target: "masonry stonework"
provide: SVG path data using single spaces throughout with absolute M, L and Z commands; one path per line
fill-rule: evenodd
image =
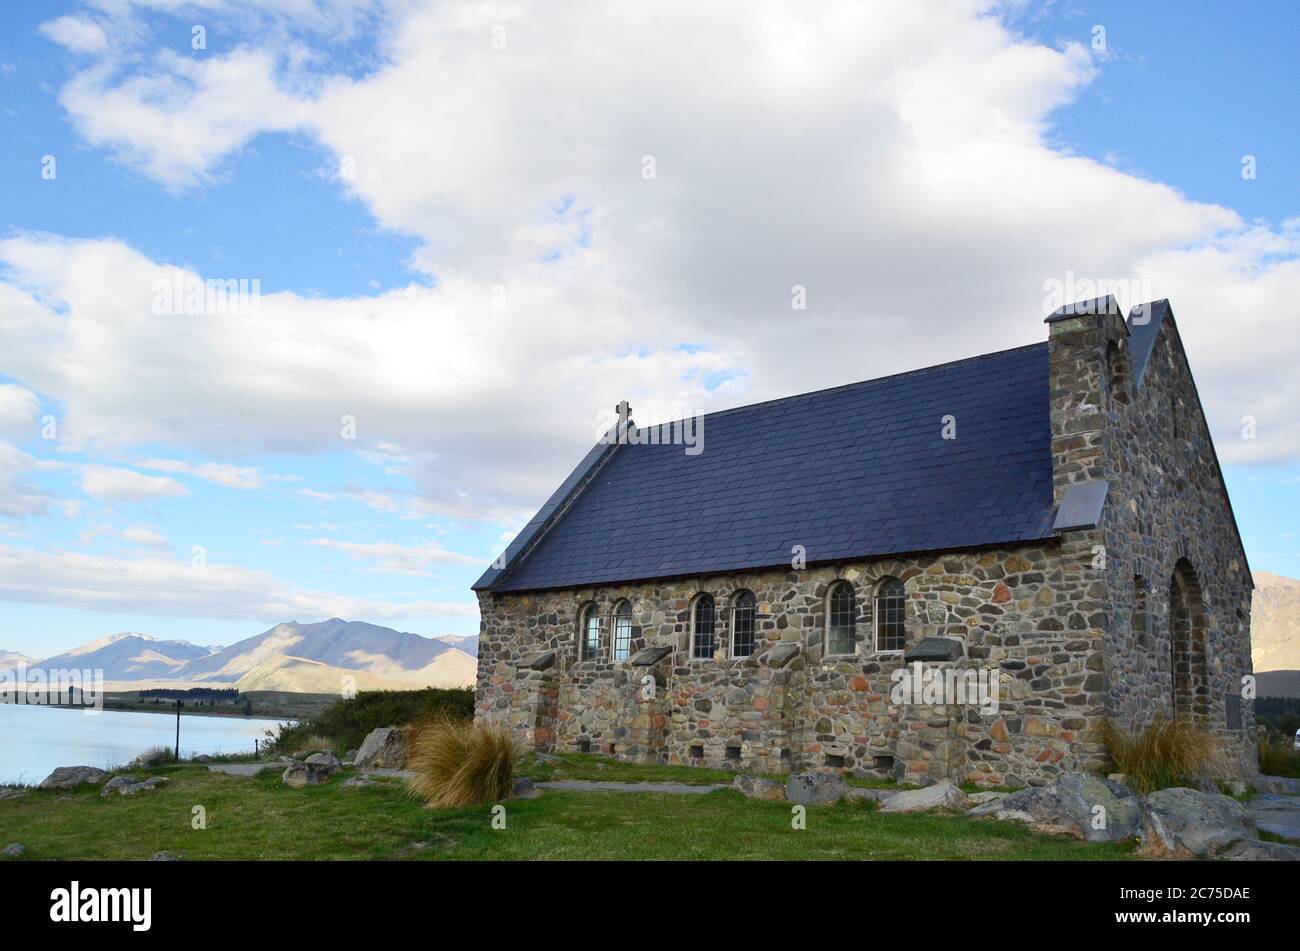
M 1106 759 L 1098 730 L 1105 719 L 1132 731 L 1161 718 L 1186 717 L 1218 735 L 1242 775 L 1254 772 L 1252 704 L 1240 701 L 1242 678 L 1250 675 L 1249 620 L 1251 581 L 1208 433 L 1172 315 L 1164 314 L 1138 384 L 1128 325 L 1105 310 L 1051 323 L 1049 345 L 1053 490 L 1058 505 L 1069 485 L 1105 480 L 1110 486 L 1099 525 L 1060 532 L 1048 542 L 513 594 L 479 590 L 481 620 L 475 716 L 482 722 L 510 727 L 532 750 L 596 752 L 636 761 L 766 772 L 829 768 L 923 783 L 945 778 L 989 786 L 1045 785 L 1063 771 L 1101 769 Z M 926 666 L 999 673 L 996 711 L 973 703 L 900 703 L 891 691 L 907 653 L 927 638 L 948 638 L 961 646 L 955 659 Z M 626 661 L 580 659 L 581 617 L 588 604 L 607 617 L 623 599 L 633 608 L 632 640 Z M 879 652 L 874 643 L 873 593 L 887 576 L 904 582 L 906 651 Z M 828 654 L 828 594 L 836 581 L 852 585 L 857 611 L 853 653 Z M 691 658 L 692 604 L 704 592 L 716 599 L 716 657 Z M 753 655 L 732 657 L 732 608 L 744 591 L 756 598 Z

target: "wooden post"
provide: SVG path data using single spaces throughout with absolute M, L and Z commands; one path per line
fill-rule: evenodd
M 176 701 L 176 732 L 174 760 L 179 763 L 179 741 L 180 727 L 181 705 L 181 701 L 178 697 Z
M 256 761 L 259 757 L 259 746 L 260 740 L 257 738 L 255 738 L 255 753 L 254 757 Z

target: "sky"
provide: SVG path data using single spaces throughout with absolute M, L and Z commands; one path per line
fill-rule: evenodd
M 1072 3 L 985 2 L 553 4 L 314 0 L 11 0 L 0 7 L 0 647 L 41 658 L 120 630 L 225 645 L 287 620 L 361 619 L 427 635 L 475 633 L 478 610 L 468 586 L 588 450 L 624 398 L 644 425 L 1041 341 L 1054 295 L 1075 299 L 1110 281 L 1124 305 L 1168 296 L 1187 347 L 1253 569 L 1300 577 L 1300 383 L 1293 303 L 1300 294 L 1300 130 L 1295 120 L 1300 9 L 1290 3 Z

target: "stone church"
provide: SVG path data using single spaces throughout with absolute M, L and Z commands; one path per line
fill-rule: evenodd
M 1185 719 L 1213 732 L 1241 774 L 1255 770 L 1249 625 L 1252 579 L 1205 418 L 1168 300 L 1138 306 L 1125 318 L 1109 297 L 1066 306 L 1047 318 L 1047 341 L 919 370 L 702 416 L 694 448 L 638 429 L 625 413 L 474 587 L 482 611 L 475 713 L 480 722 L 508 726 L 530 750 L 594 752 L 629 760 L 769 772 L 827 768 L 922 783 L 948 778 L 988 785 L 1043 784 L 1062 771 L 1100 768 L 1106 755 L 1098 734 L 1103 719 L 1132 731 L 1163 717 Z M 901 672 L 983 675 L 995 686 L 991 704 L 951 692 L 898 694 Z

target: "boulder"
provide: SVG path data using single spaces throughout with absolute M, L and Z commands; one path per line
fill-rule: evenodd
M 885 788 L 849 786 L 845 797 L 851 801 L 867 801 L 882 802 L 903 791 L 902 790 Z
M 110 780 L 101 790 L 101 797 L 108 797 L 115 792 L 119 795 L 126 796 L 151 791 L 166 784 L 170 781 L 163 777 L 152 777 L 140 782 L 135 782 L 131 776 L 118 776 Z
M 134 784 L 136 781 L 134 777 L 127 775 L 120 775 L 112 778 L 101 788 L 100 793 L 101 797 L 107 797 L 118 790 L 122 787 Z
M 1010 794 L 1003 791 L 981 791 L 968 794 L 968 797 L 973 804 L 980 805 L 1004 798 Z
M 150 861 L 179 861 L 179 856 L 167 850 L 163 850 L 155 853 L 151 856 Z
M 26 852 L 25 847 L 19 843 L 15 842 L 6 846 L 0 854 L 7 858 L 18 858 Z
M 400 769 L 404 766 L 409 750 L 409 737 L 404 729 L 392 727 L 385 727 L 370 731 L 354 758 L 355 765 L 360 769 L 386 768 Z
M 881 813 L 911 813 L 945 809 L 964 810 L 970 808 L 971 802 L 962 791 L 950 781 L 945 780 L 930 786 L 914 790 L 902 790 L 882 801 L 880 808 Z
M 287 785 L 294 788 L 299 788 L 310 785 L 317 785 L 325 782 L 338 771 L 338 767 L 332 766 L 326 762 L 304 762 L 291 764 L 282 775 L 282 781 Z
M 1243 840 L 1222 853 L 1220 857 L 1230 861 L 1300 861 L 1300 846 L 1257 840 Z
M 84 784 L 101 782 L 109 775 L 107 771 L 89 766 L 70 766 L 57 768 L 39 784 L 39 788 L 66 790 Z
M 1041 833 L 1067 835 L 1093 842 L 1117 842 L 1143 835 L 1141 798 L 1127 786 L 1086 773 L 1063 773 L 1053 785 L 1028 788 L 982 804 L 969 811 L 970 815 L 1020 822 Z
M 1269 794 L 1261 794 L 1255 796 L 1247 805 L 1248 810 L 1254 818 L 1257 829 L 1290 840 L 1300 841 L 1300 798 L 1289 796 Z
M 520 799 L 527 799 L 536 798 L 542 794 L 536 787 L 532 779 L 527 777 L 519 777 L 514 780 L 511 794 L 511 798 Z
M 733 780 L 732 787 L 748 798 L 767 801 L 787 801 L 786 786 L 781 781 L 742 775 Z
M 364 777 L 353 777 L 340 784 L 340 789 L 350 789 L 371 787 L 379 784 L 375 781 Z
M 206 754 L 200 754 L 193 757 L 191 761 L 198 763 L 209 763 L 213 761 L 213 756 Z
M 304 761 L 309 764 L 323 765 L 331 768 L 335 770 L 341 768 L 341 762 L 335 754 L 331 752 L 320 752 L 309 755 Z
M 790 775 L 786 787 L 786 796 L 788 801 L 804 805 L 827 804 L 837 802 L 846 794 L 848 787 L 842 776 L 837 773 L 807 772 Z
M 1145 835 L 1143 854 L 1155 856 L 1184 858 L 1217 856 L 1244 841 L 1249 842 L 1257 839 L 1255 823 L 1246 807 L 1232 797 L 1181 787 L 1157 790 L 1143 799 Z

